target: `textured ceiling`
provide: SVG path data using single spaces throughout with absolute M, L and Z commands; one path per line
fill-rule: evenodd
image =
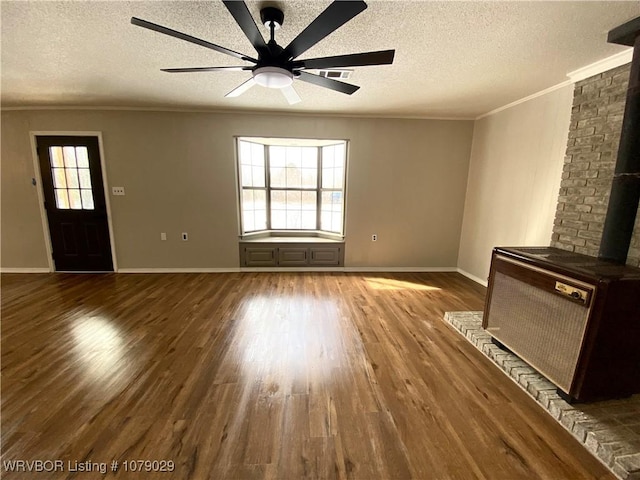
M 99 106 L 302 112 L 315 112 L 332 114 L 471 118 L 567 80 L 567 73 L 624 50 L 621 46 L 606 44 L 607 31 L 640 14 L 640 3 L 607 1 L 561 2 L 493 1 L 368 1 L 369 8 L 302 55 L 306 58 L 396 48 L 394 65 L 356 68 L 349 82 L 362 86 L 352 97 L 298 81 L 293 84 L 303 101 L 290 107 L 280 92 L 257 86 L 236 99 L 223 96 L 250 76 L 249 72 L 228 72 L 167 74 L 159 68 L 237 65 L 243 62 L 207 49 L 129 24 L 132 15 L 253 56 L 255 52 L 223 4 L 218 1 L 100 1 L 40 1 L 0 2 L 1 24 L 1 106 Z M 319 1 L 246 2 L 259 25 L 259 9 L 265 5 L 278 5 L 285 13 L 284 27 L 275 33 L 278 44 L 285 46 L 331 2 Z

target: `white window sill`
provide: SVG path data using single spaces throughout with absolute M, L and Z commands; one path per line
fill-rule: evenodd
M 240 242 L 271 243 L 344 243 L 345 240 L 343 236 L 321 232 L 312 231 L 304 232 L 287 232 L 269 231 L 267 232 L 262 232 L 247 234 L 240 237 Z

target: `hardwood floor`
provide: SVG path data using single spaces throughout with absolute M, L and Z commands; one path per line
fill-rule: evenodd
M 230 274 L 84 275 L 2 275 L 2 460 L 63 460 L 65 472 L 9 473 L 3 464 L 2 478 L 259 479 L 342 478 L 365 479 L 609 479 L 614 477 L 509 379 L 442 320 L 445 311 L 482 310 L 485 289 L 457 274 L 234 273 Z M 124 460 L 173 461 L 174 472 L 125 472 Z M 68 472 L 69 462 L 107 462 L 110 471 L 112 459 L 120 462 L 118 472 Z

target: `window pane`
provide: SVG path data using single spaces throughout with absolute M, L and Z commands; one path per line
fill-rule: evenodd
M 64 167 L 64 164 L 62 151 L 62 147 L 57 146 L 55 147 L 50 147 L 50 153 L 51 163 L 52 167 Z
M 260 167 L 264 168 L 264 146 L 260 144 L 251 143 L 251 165 Z
M 320 230 L 331 231 L 331 229 L 332 221 L 331 223 L 332 214 L 331 212 L 322 210 L 321 215 L 321 219 L 320 226 Z
M 305 188 L 317 188 L 317 169 L 312 169 L 304 168 L 301 173 L 302 187 Z
M 287 229 L 286 216 L 286 210 L 274 210 L 272 207 L 271 216 L 271 229 Z
M 254 192 L 253 190 L 243 190 L 242 194 L 243 196 L 243 210 L 253 211 L 254 207 L 254 202 L 253 198 Z
M 286 153 L 286 167 L 295 167 L 300 168 L 302 165 L 302 151 L 300 147 L 285 147 Z
M 267 217 L 266 206 L 266 191 L 262 190 L 253 190 L 247 189 L 242 191 L 242 213 L 243 231 L 246 232 L 266 229 L 267 225 L 266 221 Z
M 70 189 L 68 190 L 69 198 L 69 202 L 71 209 L 82 209 L 82 205 L 80 193 L 80 190 L 76 189 Z
M 332 188 L 342 188 L 343 184 L 344 172 L 344 170 L 341 166 L 340 168 L 336 168 L 334 171 L 334 187 Z
M 286 184 L 287 188 L 302 188 L 302 179 L 301 170 L 297 167 L 291 167 L 287 166 L 286 171 Z
M 249 142 L 241 141 L 239 143 L 239 152 L 238 152 L 241 165 L 251 165 L 251 145 Z
M 302 154 L 302 168 L 310 168 L 317 169 L 317 161 L 318 151 L 316 147 L 303 147 L 301 152 Z
M 81 190 L 82 208 L 86 210 L 93 210 L 94 208 L 94 203 L 92 194 L 91 190 Z
M 257 230 L 262 230 L 266 229 L 267 225 L 266 221 L 267 217 L 266 214 L 266 210 L 256 210 L 254 216 L 254 229 Z
M 316 230 L 316 211 L 303 211 L 301 214 L 301 229 L 307 229 Z
M 270 164 L 271 167 L 285 167 L 286 163 L 286 151 L 285 147 L 273 146 L 269 146 Z
M 322 150 L 322 164 L 323 168 L 333 168 L 334 166 L 334 148 L 332 147 L 323 147 Z
M 241 168 L 241 176 L 242 186 L 245 187 L 249 187 L 253 186 L 252 177 L 252 167 L 248 165 L 242 165 Z
M 55 190 L 56 198 L 56 205 L 58 209 L 69 209 L 69 202 L 68 195 L 66 189 L 57 189 Z
M 342 233 L 342 217 L 341 213 L 340 215 L 334 213 L 333 215 L 332 224 L 330 231 L 338 233 Z
M 346 157 L 345 152 L 345 145 L 343 142 L 342 144 L 338 144 L 334 146 L 334 158 L 335 166 L 338 167 L 344 167 L 345 157 Z
M 79 186 L 78 173 L 77 169 L 73 168 L 67 168 L 66 171 L 66 176 L 67 184 L 68 188 L 78 188 Z
M 281 167 L 271 167 L 270 172 L 271 177 L 270 180 L 271 187 L 281 188 L 286 187 L 286 169 Z
M 62 168 L 54 168 L 52 169 L 53 175 L 54 187 L 57 188 L 66 188 L 66 177 L 65 170 Z
M 78 167 L 85 168 L 89 168 L 89 164 L 88 157 L 87 147 L 82 146 L 78 146 L 77 148 L 76 146 L 76 153 L 77 163 Z
M 251 186 L 258 187 L 264 187 L 265 185 L 265 174 L 263 165 L 258 167 L 254 166 L 252 168 L 252 173 L 253 185 Z
M 84 189 L 91 189 L 91 185 L 90 170 L 85 168 L 80 168 L 82 169 L 78 169 L 80 183 L 80 187 Z
M 301 195 L 302 210 L 312 211 L 315 212 L 317 207 L 316 202 L 317 197 L 316 196 L 316 192 L 304 191 Z
M 301 214 L 300 210 L 287 210 L 287 214 L 286 227 L 288 229 L 293 229 L 297 230 L 301 229 Z
M 324 191 L 321 196 L 321 222 L 320 229 L 338 233 L 342 233 L 343 209 L 343 191 Z
M 286 197 L 287 209 L 301 209 L 301 200 L 302 196 L 300 191 L 286 191 Z
M 322 188 L 334 188 L 333 181 L 333 173 L 334 169 L 332 168 L 323 168 L 322 173 Z
M 283 191 L 271 191 L 271 210 L 282 210 L 286 209 L 286 193 Z
M 254 209 L 259 210 L 265 210 L 266 208 L 266 192 L 264 191 L 259 190 L 255 190 L 253 191 L 254 197 Z
M 63 148 L 63 152 L 65 167 L 69 168 L 70 167 L 77 167 L 75 151 L 75 147 L 70 146 L 66 146 L 64 147 Z
M 255 221 L 252 209 L 251 211 L 243 211 L 242 220 L 243 218 L 243 229 L 245 232 L 254 231 L 255 229 Z

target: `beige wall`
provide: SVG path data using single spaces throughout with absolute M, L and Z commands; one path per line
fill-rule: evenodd
M 458 266 L 462 270 L 485 282 L 488 275 L 491 251 L 494 246 L 549 245 L 553 224 L 571 113 L 573 87 L 570 85 L 480 119 L 475 122 Z
M 79 110 L 57 111 L 2 111 L 1 193 L 2 197 L 1 264 L 3 268 L 47 268 L 46 251 L 36 188 L 30 184 L 35 175 L 28 131 L 102 131 L 108 186 L 125 186 L 126 197 L 110 197 L 118 268 L 238 268 L 238 239 L 236 181 L 234 164 L 233 135 L 325 138 L 345 138 L 351 141 L 348 176 L 345 263 L 346 267 L 455 267 L 461 228 L 473 124 L 469 121 L 366 119 L 275 115 Z M 181 242 L 178 237 L 183 230 L 189 233 L 189 242 Z M 369 240 L 372 233 L 378 233 L 379 239 L 375 244 Z M 169 240 L 160 242 L 160 232 L 167 232 Z

